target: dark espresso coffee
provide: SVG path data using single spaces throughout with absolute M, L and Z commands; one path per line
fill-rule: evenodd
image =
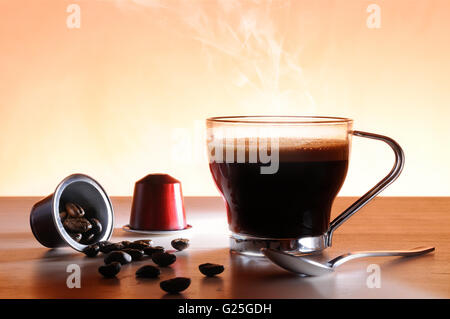
M 343 142 L 330 141 L 326 143 L 322 140 L 320 144 L 304 143 L 300 146 L 284 146 L 280 142 L 278 171 L 273 174 L 261 174 L 260 167 L 265 164 L 255 163 L 210 163 L 210 169 L 214 179 L 226 202 L 229 226 L 232 232 L 239 234 L 267 238 L 293 238 L 323 235 L 327 230 L 329 225 L 331 206 L 344 181 L 348 167 L 349 145 Z

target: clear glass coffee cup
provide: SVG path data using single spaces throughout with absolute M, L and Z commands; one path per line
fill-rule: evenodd
M 230 249 L 239 253 L 261 256 L 260 248 L 270 248 L 293 252 L 309 253 L 318 252 L 331 246 L 333 233 L 337 228 L 390 184 L 400 175 L 404 162 L 404 154 L 398 143 L 386 136 L 353 130 L 353 120 L 347 118 L 306 116 L 237 116 L 233 117 L 213 117 L 206 120 L 209 165 L 213 178 L 225 202 L 230 232 Z M 386 142 L 395 152 L 395 163 L 389 174 L 336 218 L 330 222 L 330 213 L 333 202 L 345 180 L 348 168 L 352 136 L 364 137 Z

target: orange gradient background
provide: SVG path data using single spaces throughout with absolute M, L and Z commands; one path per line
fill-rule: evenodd
M 218 195 L 209 172 L 203 146 L 204 119 L 210 116 L 263 114 L 306 115 L 312 114 L 351 117 L 356 121 L 353 128 L 392 136 L 404 147 L 406 163 L 402 176 L 382 195 L 423 196 L 450 196 L 450 105 L 450 18 L 450 2 L 446 0 L 375 0 L 265 1 L 177 1 L 173 0 L 99 1 L 47 1 L 1 0 L 0 9 L 0 195 L 44 195 L 52 192 L 62 178 L 74 172 L 86 173 L 99 181 L 111 195 L 131 195 L 135 181 L 149 173 L 166 172 L 182 181 L 184 195 Z M 350 171 L 340 195 L 361 195 L 387 173 L 393 162 L 392 151 L 382 143 L 354 137 Z M 381 28 L 367 28 L 367 7 L 374 3 L 381 8 Z M 81 28 L 68 28 L 67 20 L 72 13 L 66 10 L 71 3 L 80 7 Z

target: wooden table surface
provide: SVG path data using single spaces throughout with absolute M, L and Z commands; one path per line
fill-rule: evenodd
M 252 258 L 231 254 L 228 249 L 228 234 L 225 211 L 222 201 L 218 198 L 187 197 L 185 201 L 188 223 L 193 225 L 192 231 L 182 236 L 190 238 L 191 246 L 188 250 L 177 253 L 177 260 L 174 266 L 162 269 L 161 280 L 177 276 L 184 276 L 192 278 L 192 285 L 181 295 L 166 295 L 159 287 L 159 280 L 139 280 L 134 277 L 137 268 L 152 261 L 145 260 L 124 266 L 116 279 L 103 279 L 96 270 L 102 262 L 102 257 L 91 259 L 69 248 L 50 250 L 40 245 L 34 238 L 29 227 L 29 214 L 31 206 L 39 199 L 28 197 L 2 197 L 0 201 L 0 298 L 450 298 L 450 197 L 379 197 L 369 204 L 336 231 L 332 248 L 327 249 L 326 254 L 332 256 L 355 250 L 412 248 L 424 245 L 434 245 L 437 251 L 429 255 L 411 258 L 371 258 L 359 259 L 343 265 L 334 273 L 323 277 L 302 278 L 284 271 L 263 258 Z M 131 203 L 131 198 L 113 198 L 116 221 L 112 241 L 146 238 L 125 232 L 120 227 L 128 222 Z M 222 263 L 225 267 L 224 273 L 216 278 L 205 278 L 197 269 L 198 265 L 206 262 Z M 67 288 L 66 281 L 69 274 L 66 269 L 69 264 L 78 264 L 81 270 L 81 288 Z M 380 266 L 380 288 L 368 288 L 367 279 L 372 273 L 367 270 L 372 263 Z M 352 202 L 355 198 L 337 198 L 333 208 L 333 217 Z M 175 237 L 152 237 L 155 243 L 170 248 L 170 240 Z

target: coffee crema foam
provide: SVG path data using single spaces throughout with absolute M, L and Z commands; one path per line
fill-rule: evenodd
M 245 162 L 255 162 L 255 156 L 257 156 L 257 162 L 261 162 L 260 155 L 265 153 L 269 156 L 272 155 L 272 149 L 278 153 L 278 161 L 283 162 L 323 161 L 335 161 L 348 160 L 350 147 L 348 140 L 329 139 L 314 139 L 284 138 L 277 139 L 255 138 L 237 138 L 233 139 L 217 139 L 210 143 L 208 143 L 208 147 L 210 158 L 215 156 L 215 151 L 222 149 L 222 159 L 226 162 L 231 162 L 224 159 L 230 159 L 230 157 L 235 160 L 239 158 L 242 160 L 235 162 L 243 162 L 243 157 L 245 154 Z

